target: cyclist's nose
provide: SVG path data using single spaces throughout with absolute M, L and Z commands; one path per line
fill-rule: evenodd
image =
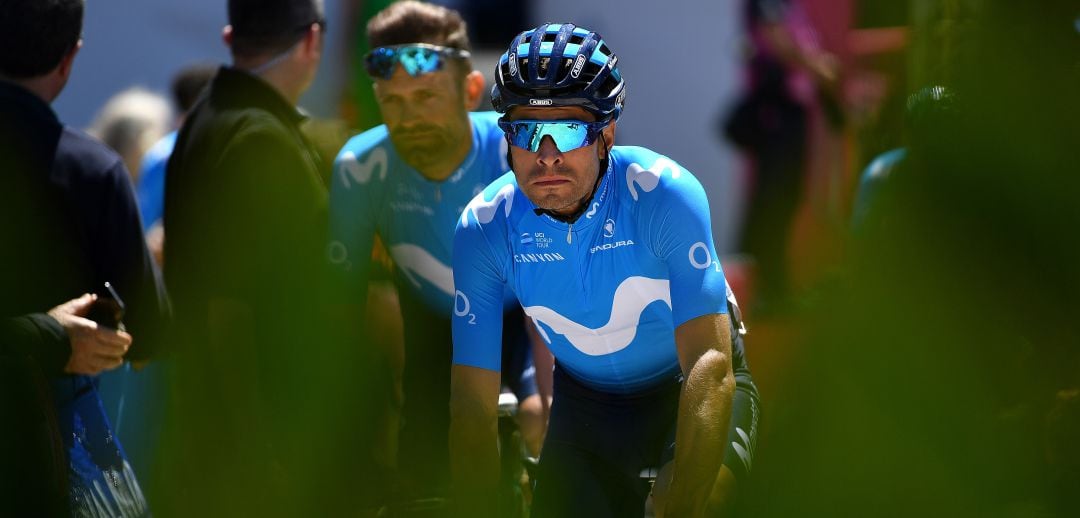
M 557 147 L 551 136 L 544 136 L 537 151 L 537 162 L 549 168 L 561 163 L 564 157 Z

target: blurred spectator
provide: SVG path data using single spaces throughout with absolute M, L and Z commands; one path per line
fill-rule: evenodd
M 1 514 L 143 515 L 148 511 L 136 478 L 105 417 L 92 375 L 119 365 L 123 357 L 142 360 L 152 354 L 161 325 L 163 303 L 157 273 L 144 243 L 129 179 L 121 157 L 87 135 L 60 123 L 50 106 L 66 85 L 79 48 L 84 6 L 83 0 L 2 0 L 0 23 L 0 164 L 5 188 L 0 189 L 0 285 L 5 286 L 0 313 L 5 318 L 0 338 L 3 346 L 4 418 L 0 443 L 5 461 Z M 101 301 L 87 294 L 42 314 L 36 313 L 78 293 L 101 293 L 106 280 L 115 286 L 127 309 L 122 321 L 131 335 L 103 327 L 120 327 L 107 315 L 92 323 L 84 317 Z
M 167 238 L 165 272 L 175 306 L 177 350 L 171 372 L 170 406 L 162 439 L 161 470 L 153 496 L 166 503 L 155 514 L 186 516 L 205 514 L 277 516 L 340 514 L 330 510 L 338 499 L 355 497 L 355 484 L 335 467 L 343 463 L 359 463 L 354 448 L 362 440 L 361 427 L 349 420 L 357 408 L 350 398 L 363 396 L 364 375 L 349 351 L 334 348 L 327 334 L 324 288 L 327 193 L 319 172 L 320 158 L 299 128 L 304 118 L 295 103 L 311 83 L 321 59 L 325 23 L 321 0 L 230 0 L 224 37 L 232 55 L 232 64 L 220 68 L 180 131 L 167 167 L 164 222 Z
M 164 232 L 161 220 L 164 210 L 164 196 L 166 165 L 175 145 L 178 130 L 173 130 L 152 145 L 143 156 L 136 185 L 136 193 L 149 248 L 160 266 L 163 257 Z M 206 64 L 197 64 L 182 68 L 172 80 L 171 91 L 174 103 L 179 113 L 176 122 L 176 127 L 182 125 L 186 117 L 217 70 L 217 66 Z
M 790 289 L 788 247 L 794 217 L 803 193 L 807 165 L 809 110 L 812 104 L 821 102 L 833 126 L 839 126 L 842 116 L 835 92 L 838 73 L 837 60 L 818 45 L 816 34 L 799 0 L 748 0 L 745 6 L 745 19 L 751 45 L 751 53 L 748 65 L 749 82 L 745 96 L 721 122 L 723 133 L 752 159 L 753 172 L 741 248 L 755 259 L 757 293 L 754 298 L 759 309 L 776 309 L 786 304 Z
M 925 162 L 942 156 L 942 146 L 947 146 L 958 117 L 955 96 L 950 89 L 942 86 L 926 87 L 911 95 L 907 100 L 904 125 L 904 143 L 874 158 L 863 171 L 854 202 L 852 220 L 853 229 L 857 237 L 884 230 L 880 228 L 866 228 L 870 225 L 867 221 L 881 197 L 892 176 L 908 158 L 910 146 L 916 150 L 915 160 Z
M 132 182 L 137 184 L 142 159 L 147 150 L 169 130 L 173 115 L 167 99 L 160 95 L 140 87 L 134 87 L 123 91 L 110 98 L 95 118 L 87 132 L 101 141 L 120 154 L 127 170 L 132 176 Z

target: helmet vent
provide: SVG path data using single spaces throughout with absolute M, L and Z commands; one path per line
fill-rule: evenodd
M 571 44 L 575 44 L 579 45 L 584 42 L 584 37 L 580 35 L 572 35 L 568 42 Z
M 540 57 L 538 64 L 538 73 L 540 77 L 547 77 L 548 72 L 551 59 L 550 57 Z
M 557 83 L 561 83 L 563 81 L 568 77 L 571 72 L 574 60 L 570 58 L 565 58 L 561 60 L 562 64 L 557 71 L 556 80 Z
M 613 76 L 609 75 L 598 90 L 597 94 L 603 97 L 609 97 L 614 89 L 618 86 L 618 82 Z

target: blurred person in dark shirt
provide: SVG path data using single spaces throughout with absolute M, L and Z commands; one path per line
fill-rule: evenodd
M 2 0 L 0 8 L 0 122 L 0 285 L 5 286 L 0 308 L 0 379 L 4 382 L 0 446 L 5 461 L 0 514 L 55 514 L 67 511 L 80 515 L 101 512 L 129 516 L 145 514 L 146 505 L 132 470 L 105 417 L 92 375 L 119 366 L 123 359 L 147 359 L 155 350 L 165 305 L 157 273 L 144 242 L 128 174 L 119 156 L 86 134 L 62 124 L 50 107 L 68 81 L 81 40 L 84 0 Z M 92 322 L 86 318 L 100 301 L 106 281 L 112 284 L 126 305 L 122 328 L 111 314 Z M 83 293 L 88 294 L 60 305 L 55 305 Z
M 224 38 L 232 54 L 232 65 L 221 67 L 181 128 L 167 168 L 164 209 L 166 282 L 175 289 L 176 351 L 162 449 L 162 469 L 153 495 L 169 499 L 157 514 L 196 515 L 288 515 L 324 513 L 345 480 L 331 467 L 349 457 L 349 446 L 358 442 L 358 431 L 345 422 L 355 407 L 342 399 L 363 391 L 350 383 L 363 379 L 347 351 L 333 348 L 326 332 L 323 291 L 327 193 L 319 172 L 321 160 L 299 127 L 306 118 L 297 108 L 298 98 L 310 86 L 321 58 L 325 21 L 320 0 L 230 0 Z

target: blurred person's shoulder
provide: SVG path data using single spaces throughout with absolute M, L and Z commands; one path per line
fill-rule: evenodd
M 508 147 L 504 131 L 497 125 L 501 115 L 493 111 L 484 111 L 482 112 L 470 112 L 470 120 L 473 126 L 474 143 L 477 147 L 476 151 L 482 162 L 482 167 L 488 170 L 484 173 L 488 182 L 500 177 L 504 173 L 511 169 L 507 161 Z
M 334 161 L 331 184 L 331 191 L 347 191 L 366 192 L 370 195 L 383 191 L 382 185 L 389 179 L 400 179 L 401 175 L 391 173 L 402 167 L 385 125 L 378 125 L 350 138 L 339 151 Z
M 338 162 L 349 157 L 358 157 L 366 155 L 379 148 L 393 148 L 387 128 L 384 124 L 380 124 L 351 137 L 341 149 L 336 158 Z
M 176 143 L 178 132 L 174 130 L 162 137 L 149 148 L 144 155 L 141 166 L 144 171 L 153 167 L 158 167 L 167 162 L 173 151 Z
M 81 184 L 107 182 L 111 183 L 120 180 L 127 181 L 127 174 L 124 169 L 123 162 L 119 154 L 97 139 L 78 129 L 64 125 L 57 148 L 52 169 L 53 180 L 65 187 L 76 188 Z
M 280 140 L 286 144 L 285 149 L 295 148 L 295 133 L 299 132 L 299 125 L 304 119 L 295 106 L 291 105 L 267 84 L 246 72 L 222 68 L 212 82 L 206 95 L 193 109 L 185 126 L 191 126 L 187 138 L 199 141 L 207 138 L 214 142 L 225 143 L 230 146 L 250 141 Z

